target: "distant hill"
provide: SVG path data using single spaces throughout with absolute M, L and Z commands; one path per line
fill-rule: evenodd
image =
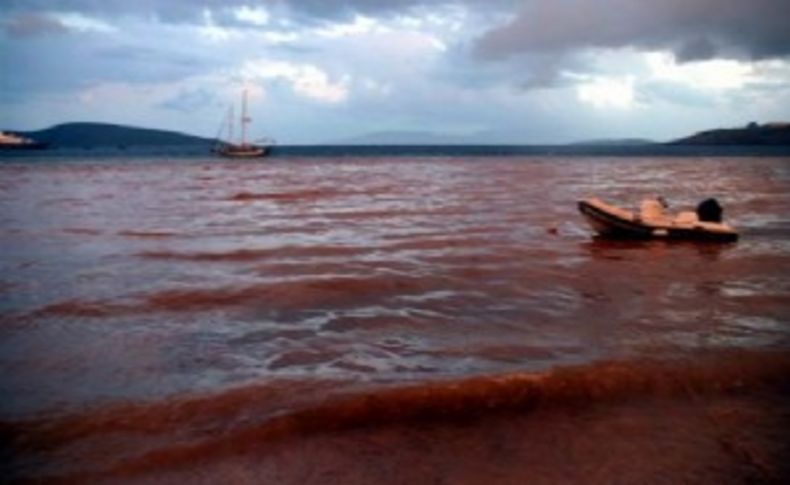
M 515 143 L 511 140 L 517 140 L 522 133 L 516 131 L 508 132 L 485 131 L 464 135 L 445 134 L 425 131 L 384 131 L 370 133 L 350 138 L 334 141 L 329 144 L 344 145 L 376 145 L 393 146 L 397 145 L 420 146 L 488 145 L 536 145 L 533 143 Z M 658 144 L 654 141 L 638 138 L 624 138 L 622 139 L 603 139 L 587 140 L 566 144 L 552 145 L 555 146 L 590 147 L 634 147 Z
M 331 144 L 344 145 L 449 145 L 470 144 L 469 137 L 442 134 L 424 131 L 384 131 L 370 133 L 350 138 L 335 141 Z
M 673 145 L 757 145 L 790 146 L 790 123 L 771 123 L 763 125 L 751 123 L 747 127 L 731 129 L 719 129 L 704 131 L 691 136 L 670 142 Z
M 111 124 L 81 122 L 61 124 L 43 130 L 19 133 L 24 136 L 40 142 L 49 144 L 52 148 L 85 148 L 116 147 L 123 148 L 128 147 L 203 146 L 210 145 L 214 141 L 205 138 L 169 131 L 124 126 Z

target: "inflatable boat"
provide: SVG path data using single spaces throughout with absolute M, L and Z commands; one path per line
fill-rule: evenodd
M 721 209 L 713 198 L 701 203 L 696 212 L 681 212 L 674 216 L 654 213 L 646 214 L 644 209 L 638 214 L 604 202 L 596 197 L 577 202 L 579 209 L 594 230 L 602 236 L 638 239 L 662 239 L 731 242 L 737 241 L 738 233 L 733 227 L 721 221 Z M 713 216 L 709 216 L 709 206 L 714 203 Z

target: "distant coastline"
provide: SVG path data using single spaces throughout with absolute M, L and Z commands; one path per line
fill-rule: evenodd
M 437 144 L 430 136 L 421 137 L 416 143 L 395 143 L 393 133 L 387 133 L 385 143 L 377 143 L 375 134 L 367 135 L 364 143 L 277 146 L 272 155 L 284 156 L 374 156 L 381 155 L 404 156 L 505 156 L 528 155 L 654 156 L 687 156 L 704 155 L 761 156 L 790 155 L 790 123 L 771 123 L 763 125 L 751 124 L 742 128 L 708 130 L 683 138 L 663 143 L 635 138 L 596 140 L 554 145 L 480 144 L 465 144 L 439 137 Z M 112 124 L 79 122 L 62 124 L 38 131 L 7 131 L 36 141 L 49 149 L 36 151 L 56 155 L 77 154 L 87 152 L 138 155 L 177 152 L 187 156 L 207 153 L 215 140 L 177 132 Z M 6 154 L 12 150 L 2 150 Z
M 743 128 L 717 129 L 700 132 L 691 136 L 670 142 L 671 145 L 705 145 L 709 146 L 722 145 L 785 146 L 790 146 L 790 123 L 782 122 L 762 124 L 752 123 Z
M 41 143 L 46 143 L 50 148 L 75 149 L 114 148 L 121 149 L 143 147 L 159 147 L 210 146 L 214 140 L 172 131 L 102 123 L 82 122 L 75 122 L 56 125 L 42 130 L 25 132 L 17 131 L 12 132 Z

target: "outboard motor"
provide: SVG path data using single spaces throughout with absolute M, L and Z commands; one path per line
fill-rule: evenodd
M 721 223 L 722 221 L 722 217 L 723 209 L 715 198 L 710 198 L 701 202 L 697 207 L 696 211 L 699 221 Z

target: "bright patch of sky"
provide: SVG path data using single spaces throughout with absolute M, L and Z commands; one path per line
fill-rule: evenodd
M 244 5 L 235 9 L 234 13 L 237 19 L 257 26 L 263 26 L 268 24 L 270 19 L 270 14 L 265 8 L 258 6 L 251 7 L 251 6 Z
M 241 77 L 249 83 L 283 80 L 287 82 L 295 93 L 305 98 L 327 103 L 338 103 L 344 101 L 348 96 L 349 75 L 333 81 L 326 72 L 312 64 L 299 64 L 282 61 L 271 61 L 263 59 L 254 61 L 248 61 L 241 69 Z
M 618 77 L 609 77 L 597 76 L 589 78 L 583 77 L 579 80 L 577 88 L 577 93 L 580 100 L 593 106 L 600 109 L 628 109 L 633 107 L 635 99 L 634 84 L 634 76 Z
M 52 18 L 61 23 L 66 28 L 81 32 L 114 33 L 117 29 L 107 22 L 78 13 L 74 12 L 66 12 L 64 13 L 52 13 Z
M 754 64 L 735 60 L 717 59 L 679 64 L 671 54 L 660 52 L 646 54 L 646 61 L 651 71 L 652 76 L 656 79 L 665 80 L 679 83 L 703 90 L 726 90 L 739 89 L 756 80 Z

